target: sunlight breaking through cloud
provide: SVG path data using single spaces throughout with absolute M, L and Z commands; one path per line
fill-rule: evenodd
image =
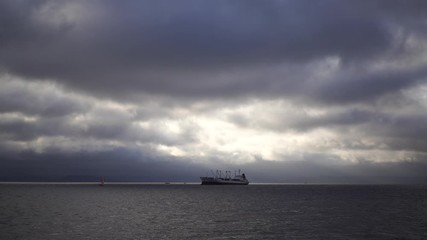
M 162 164 L 198 169 L 225 166 L 256 166 L 264 171 L 279 163 L 275 177 L 288 172 L 282 167 L 289 163 L 301 173 L 314 173 L 318 164 L 336 174 L 335 167 L 345 173 L 350 168 L 362 175 L 358 167 L 387 170 L 386 166 L 427 163 L 427 109 L 426 6 L 422 1 L 327 1 L 315 4 L 308 0 L 258 2 L 254 1 L 156 1 L 30 1 L 0 2 L 1 29 L 0 64 L 0 160 L 6 169 L 20 169 L 19 161 L 35 159 L 42 165 L 50 159 L 61 162 L 69 156 L 89 155 L 115 166 L 126 160 L 155 168 Z M 76 166 L 89 167 L 87 160 L 76 160 Z M 411 167 L 401 173 L 411 175 Z

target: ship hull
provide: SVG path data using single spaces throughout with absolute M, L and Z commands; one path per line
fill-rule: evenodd
M 232 180 L 220 179 L 207 179 L 201 178 L 202 182 L 201 181 L 201 185 L 247 185 L 250 183 L 247 181 Z
M 201 185 L 247 185 L 250 183 L 244 182 L 202 182 Z

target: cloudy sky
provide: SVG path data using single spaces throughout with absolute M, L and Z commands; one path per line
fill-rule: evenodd
M 0 1 L 0 181 L 59 181 L 92 180 L 101 175 L 113 181 L 195 181 L 211 169 L 244 169 L 251 181 L 265 182 L 407 183 L 427 181 L 427 2 L 410 0 L 395 1 L 309 0 L 270 1 L 247 0 L 228 1 L 192 0 L 173 1 L 105 0 L 82 1 L 32 0 Z

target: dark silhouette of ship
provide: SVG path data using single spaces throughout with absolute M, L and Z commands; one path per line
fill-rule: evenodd
M 218 170 L 214 174 L 212 170 L 212 173 L 213 177 L 200 177 L 202 186 L 203 185 L 246 185 L 250 184 L 244 173 L 240 174 L 240 170 L 239 169 L 238 174 L 235 173 L 234 177 L 231 177 L 231 171 L 225 171 L 225 176 L 223 176 L 222 171 Z
M 105 182 L 105 180 L 103 176 L 101 176 L 100 179 L 99 186 L 104 186 Z

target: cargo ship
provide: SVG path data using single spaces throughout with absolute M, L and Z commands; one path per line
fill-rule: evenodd
M 237 175 L 235 171 L 234 177 L 231 176 L 231 171 L 225 171 L 225 175 L 223 177 L 222 171 L 218 170 L 217 170 L 215 174 L 212 172 L 213 177 L 200 177 L 201 181 L 201 185 L 246 185 L 250 184 L 244 173 L 240 174 L 240 170 L 239 170 Z

